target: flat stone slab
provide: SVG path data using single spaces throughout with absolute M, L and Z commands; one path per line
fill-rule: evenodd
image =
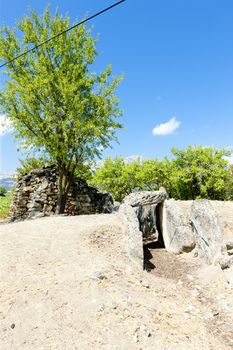
M 167 200 L 167 193 L 164 191 L 143 191 L 139 192 L 135 192 L 130 194 L 123 199 L 123 203 L 130 205 L 133 207 L 148 205 L 157 204 L 163 202 L 166 198 Z

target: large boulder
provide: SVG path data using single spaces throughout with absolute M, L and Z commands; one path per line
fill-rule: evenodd
M 184 211 L 180 202 L 173 199 L 164 201 L 163 211 L 162 230 L 164 244 L 167 250 L 176 254 L 185 252 L 189 252 L 194 249 L 195 245 L 195 238 L 192 226 L 190 223 L 189 218 L 186 211 Z
M 134 210 L 130 205 L 126 204 L 122 204 L 119 208 L 119 214 L 124 224 L 126 240 L 125 244 L 126 244 L 128 251 L 129 258 L 141 268 L 143 268 L 144 257 L 143 252 L 142 233 L 139 228 L 139 222 L 136 214 Z
M 223 231 L 224 237 L 224 242 L 226 245 L 228 241 L 233 241 L 233 201 L 215 201 L 211 200 L 210 202 L 217 214 Z
M 217 214 L 213 207 L 208 200 L 197 200 L 193 201 L 190 212 L 190 218 L 193 226 L 196 239 L 196 243 L 198 255 L 205 263 L 210 264 L 214 263 L 217 257 L 221 256 L 221 251 L 223 239 L 223 231 Z

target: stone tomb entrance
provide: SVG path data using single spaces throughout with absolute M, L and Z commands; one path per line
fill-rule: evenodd
M 233 285 L 233 201 L 225 202 L 204 200 L 184 201 L 177 201 L 173 199 L 168 199 L 165 191 L 156 191 L 152 192 L 146 191 L 133 193 L 124 198 L 123 202 L 125 210 L 129 212 L 131 207 L 131 213 L 128 217 L 128 221 L 135 222 L 129 231 L 129 249 L 133 258 L 141 264 L 142 259 L 140 260 L 144 250 L 143 264 L 145 269 L 152 270 L 156 268 L 156 265 L 154 257 L 164 259 L 164 255 L 173 265 L 175 260 L 179 259 L 179 254 L 192 252 L 197 257 L 207 265 L 218 265 L 231 277 L 228 277 L 229 283 Z M 138 252 L 141 243 L 141 254 L 135 254 L 134 250 Z M 143 235 L 143 247 L 140 239 Z M 229 214 L 224 216 L 223 211 Z

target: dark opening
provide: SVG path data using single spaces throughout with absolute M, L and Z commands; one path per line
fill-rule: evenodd
M 156 223 L 158 234 L 158 241 L 153 244 L 157 245 L 153 248 L 155 249 L 165 248 L 163 237 L 163 229 L 162 225 L 163 219 L 163 203 L 159 203 L 156 208 Z
M 163 217 L 163 203 L 159 203 L 156 207 L 156 226 L 158 233 L 158 241 L 144 245 L 143 249 L 144 251 L 144 269 L 148 271 L 150 271 L 156 268 L 156 266 L 150 261 L 154 258 L 153 254 L 153 250 L 158 249 L 164 249 L 165 247 L 163 237 L 163 229 L 162 225 Z

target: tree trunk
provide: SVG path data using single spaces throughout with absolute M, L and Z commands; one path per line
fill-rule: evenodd
M 67 197 L 71 182 L 73 177 L 72 174 L 71 174 L 64 169 L 60 168 L 59 170 L 58 187 L 58 198 L 56 206 L 56 214 L 60 214 L 64 213 Z

